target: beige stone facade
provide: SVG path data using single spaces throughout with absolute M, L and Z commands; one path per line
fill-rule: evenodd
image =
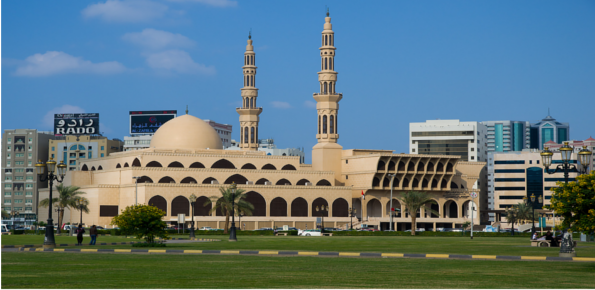
M 321 92 L 315 95 L 319 121 L 316 136 L 318 141 L 312 152 L 312 165 L 300 163 L 300 156 L 271 156 L 244 146 L 242 151 L 223 150 L 215 144 L 218 138 L 210 126 L 202 126 L 198 118 L 188 115 L 178 117 L 160 128 L 152 139 L 150 148 L 136 151 L 115 153 L 105 158 L 88 160 L 80 170 L 68 173 L 64 184 L 80 186 L 90 201 L 90 214 L 83 214 L 83 223 L 88 224 L 109 225 L 113 216 L 135 202 L 155 205 L 166 212 L 165 221 L 175 223 L 178 213 L 185 213 L 187 222 L 191 221 L 189 197 L 192 193 L 199 197 L 193 214 L 197 227 L 208 226 L 222 228 L 225 217 L 219 212 L 208 213 L 210 206 L 203 205 L 210 196 L 220 196 L 219 188 L 234 182 L 247 193 L 247 199 L 255 208 L 252 216 L 243 216 L 237 225 L 246 230 L 267 227 L 287 225 L 303 229 L 315 227 L 317 217 L 324 216 L 324 226 L 344 228 L 350 223 L 349 208 L 355 209 L 362 223 L 388 230 L 391 188 L 394 207 L 402 210 L 394 220 L 399 230 L 410 228 L 410 218 L 396 198 L 406 191 L 428 191 L 437 204 L 432 206 L 441 214 L 436 217 L 421 210 L 417 228 L 455 227 L 465 222 L 469 216 L 470 191 L 477 190 L 476 182 L 485 163 L 460 161 L 460 156 L 396 154 L 389 150 L 344 149 L 338 143 L 338 103 L 342 95 L 335 92 L 336 73 L 334 69 L 334 34 L 327 14 L 323 32 L 323 44 L 321 48 L 322 70 L 319 74 Z M 250 91 L 256 99 L 256 89 L 245 89 L 242 94 L 246 108 L 239 109 L 241 127 L 245 121 L 244 116 L 258 117 L 246 92 Z M 250 39 L 246 55 L 245 82 L 251 86 L 254 74 L 252 45 Z M 68 212 L 70 221 L 78 223 L 79 211 Z M 322 205 L 328 206 L 328 212 L 317 212 L 316 208 Z

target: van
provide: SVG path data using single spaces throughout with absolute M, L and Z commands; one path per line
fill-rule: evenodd
M 1 233 L 4 234 L 5 234 L 9 233 L 7 225 L 3 224 L 1 226 Z

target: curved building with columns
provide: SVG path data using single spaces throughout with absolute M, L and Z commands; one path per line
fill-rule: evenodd
M 337 73 L 334 69 L 335 58 L 334 33 L 327 13 L 322 34 L 320 82 L 320 92 L 313 95 L 317 103 L 318 125 L 315 135 L 318 142 L 312 149 L 312 165 L 302 163 L 299 156 L 270 156 L 258 150 L 258 123 L 262 108 L 256 107 L 257 91 L 255 84 L 256 67 L 252 39 L 248 40 L 244 63 L 244 86 L 241 90 L 242 107 L 237 109 L 240 116 L 241 151 L 224 150 L 219 137 L 212 127 L 194 116 L 184 115 L 169 121 L 156 132 L 148 149 L 110 154 L 108 157 L 90 160 L 81 166 L 81 171 L 69 171 L 63 183 L 81 187 L 90 203 L 90 214 L 83 214 L 83 224 L 109 225 L 112 218 L 127 206 L 139 203 L 155 205 L 166 212 L 165 222 L 176 223 L 178 214 L 183 213 L 190 223 L 191 206 L 188 197 L 193 194 L 199 197 L 194 210 L 196 226 L 223 227 L 225 218 L 220 211 L 209 214 L 212 205 L 203 206 L 208 197 L 220 195 L 219 188 L 234 182 L 247 193 L 247 200 L 255 206 L 252 216 L 243 216 L 238 226 L 245 230 L 286 225 L 303 229 L 315 227 L 316 218 L 324 216 L 324 227 L 345 228 L 350 222 L 349 209 L 354 208 L 362 223 L 385 229 L 389 228 L 390 194 L 393 187 L 393 207 L 401 210 L 394 220 L 396 230 L 410 229 L 410 218 L 396 198 L 402 193 L 413 190 L 429 192 L 437 204 L 430 206 L 441 214 L 435 215 L 424 211 L 418 212 L 417 227 L 430 230 L 439 227 L 450 228 L 459 226 L 469 219 L 470 192 L 476 188 L 480 172 L 486 163 L 461 161 L 459 156 L 437 155 L 394 154 L 391 150 L 344 149 L 338 144 L 339 102 L 343 95 L 336 92 Z M 79 222 L 79 211 L 66 212 L 66 221 Z M 328 211 L 315 211 L 322 205 L 328 207 Z M 40 209 L 40 221 L 48 214 Z M 48 195 L 46 190 L 39 195 L 44 198 Z

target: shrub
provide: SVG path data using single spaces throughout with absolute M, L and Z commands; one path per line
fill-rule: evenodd
M 147 243 L 154 243 L 156 237 L 164 239 L 170 239 L 165 229 L 167 225 L 162 219 L 165 215 L 165 212 L 153 206 L 140 204 L 138 205 L 128 206 L 121 214 L 113 218 L 111 224 L 116 225 L 121 229 L 112 229 L 112 235 L 126 234 L 135 235 L 137 239 L 145 239 Z
M 131 245 L 134 247 L 166 247 L 166 245 L 164 242 L 160 241 L 155 241 L 157 242 L 145 243 L 137 243 Z

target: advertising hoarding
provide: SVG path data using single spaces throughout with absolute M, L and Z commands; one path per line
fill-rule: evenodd
M 54 114 L 54 136 L 79 135 L 89 135 L 100 134 L 99 127 L 99 113 L 79 113 L 75 114 Z
M 164 111 L 130 111 L 130 134 L 152 134 L 156 132 L 163 124 L 177 116 L 177 110 L 168 110 Z

